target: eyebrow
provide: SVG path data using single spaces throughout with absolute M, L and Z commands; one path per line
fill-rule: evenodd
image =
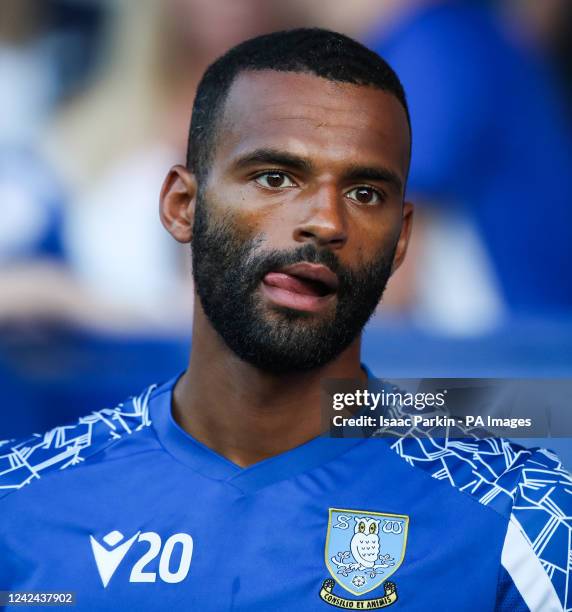
M 314 171 L 314 165 L 306 158 L 280 150 L 268 148 L 261 148 L 245 154 L 234 161 L 232 165 L 236 170 L 244 169 L 256 164 L 265 164 L 285 167 L 308 173 Z M 358 165 L 352 165 L 343 174 L 342 179 L 348 181 L 377 181 L 387 183 L 393 186 L 400 194 L 403 188 L 403 181 L 396 172 L 386 167 L 374 167 Z
M 255 164 L 263 164 L 283 166 L 306 172 L 311 172 L 314 168 L 313 164 L 306 159 L 297 155 L 274 149 L 266 148 L 261 148 L 248 153 L 235 160 L 232 165 L 237 169 L 242 169 Z
M 400 193 L 403 188 L 403 182 L 399 175 L 394 171 L 385 167 L 373 167 L 354 165 L 344 173 L 344 179 L 350 181 L 377 181 L 387 183 L 391 185 Z

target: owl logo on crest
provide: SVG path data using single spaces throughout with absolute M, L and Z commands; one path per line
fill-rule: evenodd
M 373 568 L 379 557 L 380 546 L 379 533 L 380 520 L 366 517 L 354 517 L 355 521 L 354 534 L 350 543 L 350 549 L 354 558 L 357 563 L 353 569 L 360 570 Z

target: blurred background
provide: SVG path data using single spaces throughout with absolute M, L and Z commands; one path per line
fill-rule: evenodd
M 407 263 L 390 282 L 382 304 L 365 334 L 364 359 L 379 377 L 571 377 L 572 369 L 572 3 L 565 0 L 135 0 L 1 0 L 0 17 L 0 440 L 39 431 L 117 402 L 151 383 L 168 379 L 186 367 L 193 309 L 189 249 L 176 244 L 158 220 L 158 193 L 170 164 L 183 162 L 194 90 L 206 66 L 229 47 L 256 34 L 289 27 L 318 25 L 350 34 L 380 53 L 399 73 L 409 98 L 414 140 L 408 197 L 418 205 L 413 240 Z M 541 443 L 557 450 L 571 467 L 571 441 L 555 438 Z

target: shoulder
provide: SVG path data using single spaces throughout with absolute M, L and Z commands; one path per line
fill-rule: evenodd
M 472 496 L 483 505 L 489 506 L 508 517 L 515 507 L 517 500 L 526 499 L 540 501 L 546 496 L 564 495 L 567 500 L 570 495 L 571 477 L 556 455 L 548 450 L 540 448 L 529 449 L 503 438 L 465 438 L 461 439 L 418 437 L 399 438 L 390 447 L 409 464 L 425 471 L 438 480 L 446 480 L 455 488 Z
M 472 497 L 481 504 L 489 507 L 506 517 L 507 527 L 501 558 L 502 573 L 499 585 L 499 603 L 523 600 L 530 609 L 557 610 L 572 609 L 572 593 L 568 594 L 567 586 L 571 577 L 569 563 L 572 553 L 572 478 L 556 455 L 548 450 L 540 448 L 529 449 L 505 439 L 459 439 L 403 438 L 392 444 L 392 449 L 406 462 L 427 472 L 435 479 L 448 481 L 453 488 Z
M 114 408 L 97 411 L 78 419 L 76 423 L 55 428 L 43 434 L 35 434 L 23 440 L 10 440 L 0 441 L 0 499 L 51 472 L 64 470 L 78 465 L 120 441 L 148 427 L 151 423 L 148 410 L 150 398 L 156 389 L 156 385 L 151 385 L 138 395 L 132 397 Z

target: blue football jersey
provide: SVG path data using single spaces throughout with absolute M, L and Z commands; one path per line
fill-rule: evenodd
M 359 438 L 317 438 L 284 453 L 243 469 L 196 440 L 177 425 L 171 414 L 173 381 L 152 387 L 115 408 L 92 413 L 75 423 L 20 441 L 0 445 L 0 591 L 75 593 L 75 610 L 322 611 L 335 609 L 419 611 L 568 610 L 572 608 L 571 563 L 572 480 L 553 453 L 542 449 L 529 450 L 503 439 Z

